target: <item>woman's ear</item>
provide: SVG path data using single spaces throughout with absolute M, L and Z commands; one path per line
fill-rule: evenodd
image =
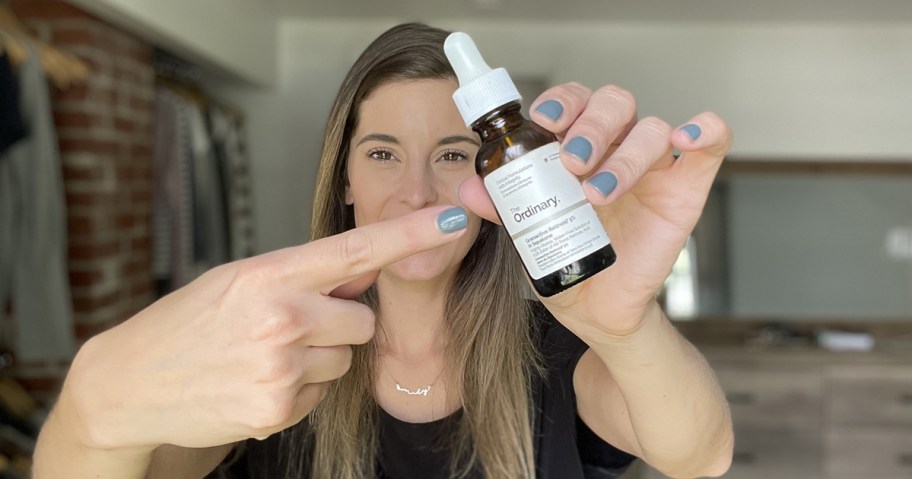
M 354 201 L 353 196 L 352 197 L 350 186 L 346 184 L 345 189 L 345 204 L 350 206 L 353 205 Z

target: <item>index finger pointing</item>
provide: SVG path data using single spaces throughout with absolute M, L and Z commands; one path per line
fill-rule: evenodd
M 435 248 L 455 240 L 463 235 L 468 222 L 468 216 L 464 208 L 442 206 L 424 209 L 393 219 L 353 229 L 340 234 L 320 239 L 307 244 L 283 250 L 282 265 L 286 276 L 328 294 L 335 288 L 353 279 L 419 252 Z

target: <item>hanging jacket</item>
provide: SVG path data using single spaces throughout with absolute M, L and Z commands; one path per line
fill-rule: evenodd
M 13 346 L 19 362 L 56 364 L 72 359 L 75 349 L 72 304 L 68 278 L 66 212 L 61 166 L 46 77 L 40 65 L 37 52 L 32 51 L 28 59 L 18 70 L 22 119 L 30 134 L 0 154 L 0 317 L 5 313 L 5 305 L 10 301 L 15 329 Z

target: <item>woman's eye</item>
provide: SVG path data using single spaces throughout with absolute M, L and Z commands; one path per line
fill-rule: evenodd
M 454 150 L 449 150 L 442 153 L 440 159 L 446 162 L 457 162 L 465 160 L 469 157 L 465 152 Z
M 368 152 L 368 156 L 372 159 L 380 161 L 388 161 L 394 159 L 392 152 L 390 150 L 382 149 L 375 149 Z

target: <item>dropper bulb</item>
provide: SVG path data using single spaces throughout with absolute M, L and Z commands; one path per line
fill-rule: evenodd
M 444 44 L 444 51 L 456 74 L 460 85 L 462 86 L 468 84 L 477 78 L 491 71 L 491 68 L 487 65 L 470 36 L 462 32 L 454 32 L 447 37 Z
M 449 35 L 444 43 L 444 51 L 458 79 L 459 85 L 453 95 L 454 101 L 467 126 L 471 125 L 482 116 L 507 103 L 521 100 L 521 96 L 504 68 L 491 69 L 485 62 L 470 36 L 462 32 L 456 32 Z

